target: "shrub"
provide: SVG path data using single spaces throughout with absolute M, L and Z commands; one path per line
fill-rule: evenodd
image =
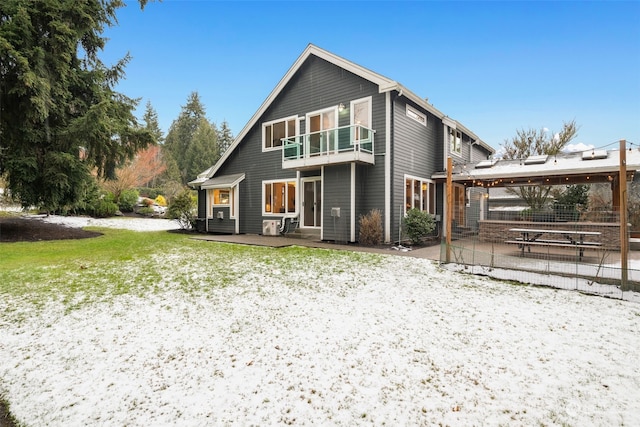
M 364 245 L 372 246 L 382 244 L 382 219 L 380 210 L 375 209 L 370 211 L 367 215 L 361 215 L 359 219 L 360 230 L 359 233 L 359 242 Z
M 154 211 L 152 207 L 146 206 L 146 207 L 141 208 L 136 212 L 140 215 L 147 216 L 152 216 L 154 215 Z
M 191 229 L 196 227 L 196 201 L 189 190 L 185 190 L 173 199 L 167 211 L 166 216 L 177 221 L 182 229 Z
M 159 205 L 160 206 L 167 206 L 167 203 L 165 197 L 161 195 L 158 195 L 155 199 L 155 203 Z
M 162 190 L 158 188 L 143 187 L 139 187 L 138 190 L 140 195 L 147 197 L 153 200 L 154 199 L 160 194 Z
M 117 210 L 118 210 L 118 206 L 112 201 L 105 197 L 99 200 L 94 204 L 92 212 L 92 216 L 99 218 L 105 218 L 114 216 Z
M 124 190 L 120 195 L 119 201 L 118 205 L 120 210 L 123 212 L 132 212 L 137 202 L 139 195 L 138 191 L 134 189 L 130 189 L 128 190 Z
M 410 239 L 413 244 L 419 244 L 423 238 L 432 232 L 435 228 L 435 223 L 432 216 L 428 213 L 414 208 L 408 211 L 403 221 L 405 233 Z
M 145 196 L 142 200 L 142 204 L 146 207 L 150 207 L 151 206 L 155 203 L 154 200 L 146 197 Z

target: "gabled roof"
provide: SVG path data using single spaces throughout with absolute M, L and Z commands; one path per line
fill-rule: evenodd
M 216 164 L 199 175 L 197 179 L 190 182 L 192 186 L 200 185 L 204 179 L 212 177 L 223 164 L 268 108 L 308 58 L 312 55 L 325 60 L 354 74 L 372 82 L 379 86 L 379 92 L 383 93 L 395 90 L 441 120 L 445 117 L 486 149 L 492 153 L 496 151 L 461 124 L 450 119 L 432 105 L 397 82 L 311 44 L 309 44 L 254 114 Z

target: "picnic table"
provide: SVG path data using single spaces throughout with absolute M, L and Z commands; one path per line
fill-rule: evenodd
M 508 231 L 521 233 L 521 237 L 513 239 L 506 240 L 505 243 L 512 244 L 517 244 L 523 257 L 526 247 L 530 253 L 532 246 L 563 247 L 576 248 L 579 253 L 579 259 L 581 260 L 584 254 L 584 250 L 588 248 L 597 248 L 602 246 L 602 243 L 593 240 L 585 241 L 585 237 L 588 236 L 594 237 L 602 234 L 596 231 L 574 230 L 548 229 L 534 228 L 512 228 Z M 553 239 L 540 239 L 544 235 L 562 236 L 565 240 Z

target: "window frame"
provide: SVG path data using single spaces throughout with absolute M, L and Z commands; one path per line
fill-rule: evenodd
M 213 201 L 212 205 L 215 206 L 230 206 L 231 202 L 231 188 L 229 187 L 227 188 L 218 188 L 212 189 L 213 193 Z M 222 197 L 221 193 L 222 193 L 225 192 L 226 194 L 226 202 L 221 202 Z M 219 200 L 216 204 L 216 198 Z M 216 193 L 219 195 L 216 197 Z
M 426 127 L 428 127 L 428 122 L 426 114 L 423 113 L 408 104 L 406 104 L 406 109 L 405 113 L 407 117 L 408 117 L 414 121 Z
M 462 145 L 463 139 L 462 132 L 454 128 L 450 128 L 449 133 L 449 152 L 458 155 L 462 155 Z M 455 144 L 457 140 L 458 144 Z
M 237 186 L 232 187 L 228 187 L 212 188 L 207 189 L 208 205 L 208 218 L 215 218 L 213 213 L 215 208 L 229 208 L 229 219 L 235 219 L 236 206 L 235 206 Z M 216 203 L 216 199 L 215 192 L 228 191 L 228 203 Z
M 282 144 L 273 146 L 273 136 L 269 142 L 270 146 L 267 146 L 267 128 L 271 129 L 268 134 L 273 135 L 273 127 L 280 123 L 284 123 L 284 131 L 285 135 L 284 138 L 287 138 L 299 135 L 299 119 L 297 115 L 287 117 L 269 121 L 262 123 L 261 130 L 262 128 L 262 152 L 266 152 L 278 150 L 282 149 Z M 294 134 L 289 136 L 289 122 L 293 122 L 294 128 Z
M 372 96 L 361 98 L 350 101 L 350 126 L 361 125 L 368 129 L 372 129 Z M 363 125 L 355 122 L 355 106 L 359 104 L 364 104 L 367 103 L 367 124 Z M 360 129 L 354 128 L 354 132 L 352 138 L 353 142 L 369 141 L 371 138 L 370 132 L 366 132 L 368 135 L 360 135 Z
M 292 179 L 286 179 L 266 180 L 262 181 L 262 199 L 261 197 L 262 213 L 263 216 L 276 216 L 280 217 L 286 215 L 294 214 L 298 212 L 298 181 L 293 177 Z M 286 202 L 284 208 L 284 212 L 273 212 L 274 204 L 274 184 L 283 184 L 284 189 L 284 193 L 282 196 L 282 201 Z M 267 211 L 267 193 L 270 194 L 270 211 Z M 290 209 L 291 197 L 293 197 L 293 210 Z M 290 189 L 290 184 L 293 184 L 293 190 Z M 269 186 L 269 191 L 267 192 L 267 186 Z
M 433 216 L 436 216 L 436 191 L 435 182 L 431 179 L 404 174 L 404 215 L 406 215 L 407 211 L 412 208 L 416 208 Z M 419 193 L 417 199 L 415 192 L 416 184 L 418 184 Z M 411 189 L 411 195 L 407 194 L 407 189 Z M 411 207 L 407 202 L 411 199 Z M 411 184 L 407 185 L 410 180 Z

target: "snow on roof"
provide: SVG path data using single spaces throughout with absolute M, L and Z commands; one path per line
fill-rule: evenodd
M 484 180 L 536 177 L 566 177 L 572 175 L 602 174 L 617 173 L 620 168 L 620 150 L 614 150 L 606 151 L 606 157 L 596 150 L 589 150 L 585 152 L 562 153 L 555 156 L 548 156 L 544 162 L 528 162 L 524 159 L 499 159 L 490 167 L 486 167 L 486 161 L 479 162 L 482 166 L 478 168 L 473 165 L 461 164 L 453 166 L 453 181 Z M 640 169 L 640 150 L 633 149 L 625 151 L 627 172 L 634 172 Z M 433 179 L 446 179 L 446 172 L 439 172 L 433 175 Z

